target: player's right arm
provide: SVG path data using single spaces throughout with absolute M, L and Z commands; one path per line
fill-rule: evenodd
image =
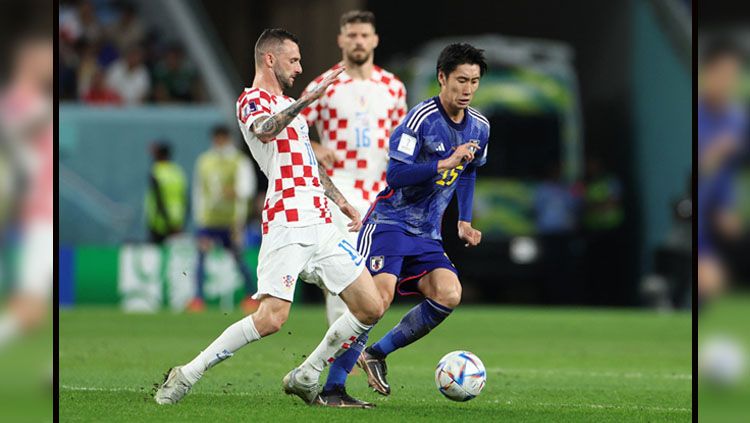
M 250 129 L 262 143 L 266 143 L 270 142 L 280 133 L 282 129 L 289 125 L 296 116 L 304 109 L 323 94 L 327 88 L 333 83 L 340 73 L 344 71 L 343 67 L 325 78 L 316 88 L 305 94 L 287 108 L 273 115 L 261 117 L 255 120 L 251 126 Z
M 321 135 L 317 129 L 316 123 L 321 119 L 322 100 L 320 99 L 314 101 L 300 112 L 306 120 L 309 128 L 311 145 L 315 157 L 319 163 L 323 164 L 324 168 L 331 169 L 338 159 L 334 150 L 323 146 L 319 139 Z M 325 76 L 325 72 L 310 83 L 301 94 L 303 96 L 315 89 Z M 314 133 L 318 136 L 313 135 Z
M 423 162 L 416 161 L 422 146 L 422 137 L 419 131 L 415 132 L 403 125 L 399 125 L 390 138 L 389 161 L 386 173 L 386 182 L 390 187 L 395 188 L 411 185 L 418 185 L 430 179 L 437 174 L 469 162 L 474 159 L 474 152 L 480 147 L 474 143 L 468 143 L 460 146 L 446 159 Z

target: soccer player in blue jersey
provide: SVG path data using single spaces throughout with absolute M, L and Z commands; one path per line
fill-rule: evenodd
M 368 403 L 351 398 L 343 388 L 346 378 L 356 362 L 366 371 L 369 385 L 382 395 L 390 395 L 385 359 L 389 354 L 420 339 L 443 321 L 460 302 L 462 289 L 456 269 L 444 251 L 441 236 L 442 215 L 456 191 L 459 209 L 458 236 L 471 248 L 481 242 L 481 232 L 471 227 L 473 194 L 477 168 L 485 164 L 490 127 L 487 119 L 469 105 L 487 68 L 483 51 L 468 44 L 456 43 L 448 46 L 441 52 L 437 64 L 437 76 L 440 86 L 440 95 L 421 102 L 409 112 L 390 137 L 389 160 L 386 177 L 388 186 L 380 193 L 364 219 L 358 242 L 359 251 L 366 261 L 386 308 L 390 305 L 396 292 L 402 295 L 421 294 L 425 299 L 410 311 L 385 336 L 363 351 L 367 341 L 367 332 L 358 338 L 332 365 L 327 382 L 314 403 L 320 405 L 342 407 L 373 407 Z

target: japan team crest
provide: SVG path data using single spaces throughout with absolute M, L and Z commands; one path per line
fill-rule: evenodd
M 384 256 L 374 256 L 370 258 L 370 267 L 371 271 L 376 272 L 382 269 L 384 264 Z

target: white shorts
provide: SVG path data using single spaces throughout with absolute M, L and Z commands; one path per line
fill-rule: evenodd
M 54 243 L 54 228 L 52 223 L 34 221 L 29 223 L 24 229 L 19 250 L 19 269 L 17 290 L 21 293 L 41 298 L 50 298 L 53 290 L 53 265 Z
M 330 207 L 333 223 L 342 233 L 346 235 L 346 238 L 352 245 L 357 246 L 359 232 L 349 232 L 349 228 L 347 226 L 351 221 L 347 216 L 343 214 L 339 208 L 335 205 L 331 205 Z M 350 202 L 357 210 L 360 214 L 360 218 L 364 219 L 369 209 L 369 203 L 355 202 Z M 345 196 L 345 198 L 349 198 Z
M 365 269 L 364 260 L 357 251 L 356 244 L 352 244 L 333 224 L 321 224 L 304 227 L 271 227 L 268 233 L 263 236 L 259 254 L 258 277 L 258 290 L 254 298 L 265 294 L 292 302 L 298 276 L 305 282 L 315 284 L 335 295 L 337 295 L 352 283 Z

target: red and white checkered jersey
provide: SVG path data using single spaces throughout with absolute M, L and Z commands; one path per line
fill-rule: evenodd
M 385 178 L 388 156 L 388 141 L 392 131 L 397 127 L 407 112 L 405 86 L 393 74 L 375 65 L 368 80 L 355 80 L 344 72 L 328 87 L 324 95 L 302 112 L 309 125 L 315 125 L 322 145 L 336 151 L 338 159 L 332 168 L 327 171 L 334 184 L 357 209 L 367 208 L 377 195 L 386 185 Z M 310 91 L 328 75 L 344 64 L 338 63 L 309 84 L 305 91 Z
M 24 172 L 29 182 L 28 187 L 22 199 L 22 220 L 27 224 L 36 221 L 42 221 L 51 224 L 54 220 L 54 126 L 51 100 L 37 93 L 22 87 L 13 87 L 0 96 L 0 120 L 8 134 L 21 144 L 23 158 Z M 40 128 L 36 130 L 28 129 L 34 127 Z
M 260 88 L 246 88 L 236 103 L 237 118 L 244 138 L 254 158 L 269 181 L 262 217 L 262 230 L 265 235 L 273 226 L 299 227 L 331 222 L 331 215 L 323 188 L 320 183 L 317 163 L 309 140 L 308 127 L 304 118 L 300 114 L 269 143 L 262 143 L 251 130 L 252 123 L 258 118 L 275 114 L 289 107 L 296 100 L 282 95 L 274 95 Z

